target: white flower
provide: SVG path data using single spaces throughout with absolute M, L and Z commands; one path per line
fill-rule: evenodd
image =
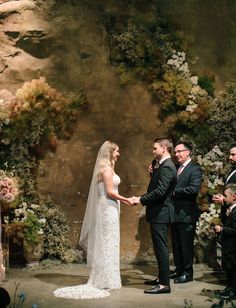
M 198 76 L 193 76 L 191 77 L 190 78 L 190 79 L 193 85 L 197 86 L 198 84 Z
M 191 93 L 194 95 L 200 94 L 199 93 L 201 89 L 200 86 L 196 85 L 192 87 Z
M 173 59 L 169 59 L 167 62 L 168 65 L 173 65 L 174 63 Z
M 184 72 L 186 74 L 190 73 L 189 72 L 189 70 L 188 63 L 186 62 L 180 66 L 179 71 Z
M 34 214 L 34 211 L 30 209 L 27 209 L 27 212 L 33 214 Z
M 213 152 L 220 156 L 223 156 L 223 154 L 219 147 L 218 146 L 214 146 L 212 149 L 212 153 Z
M 9 216 L 4 216 L 4 223 L 7 224 L 9 223 Z
M 186 111 L 192 113 L 198 106 L 199 105 L 195 104 L 192 100 L 191 103 L 186 107 Z
M 30 205 L 32 209 L 36 209 L 40 207 L 39 206 L 38 204 L 32 204 Z

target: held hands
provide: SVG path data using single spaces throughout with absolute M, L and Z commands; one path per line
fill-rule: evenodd
M 139 203 L 140 203 L 140 197 L 138 197 L 132 196 L 134 197 L 127 198 L 125 202 L 124 200 L 123 202 L 128 205 L 135 206 Z
M 127 200 L 122 202 L 128 205 L 133 205 L 133 200 L 131 196 L 130 198 L 126 198 L 126 199 Z
M 136 206 L 139 202 L 140 204 L 140 197 L 136 197 L 134 196 L 131 198 L 133 202 L 133 204 L 131 205 Z

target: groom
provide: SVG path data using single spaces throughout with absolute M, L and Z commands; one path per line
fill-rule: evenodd
M 176 168 L 173 162 L 172 162 L 170 154 L 173 148 L 173 144 L 171 140 L 166 138 L 163 138 L 154 140 L 153 151 L 154 156 L 158 162 L 157 168 L 153 168 L 153 171 L 147 191 L 148 192 L 140 197 L 133 197 L 133 203 L 140 203 L 146 207 L 146 214 L 147 220 L 150 224 L 151 228 L 151 233 L 154 250 L 157 261 L 159 272 L 159 280 L 157 279 L 150 281 L 146 281 L 146 284 L 153 285 L 155 286 L 143 292 L 147 294 L 155 294 L 170 293 L 171 291 L 170 287 L 169 266 L 169 255 L 167 239 L 169 225 L 174 219 L 174 210 L 171 196 L 175 186 L 176 180 Z

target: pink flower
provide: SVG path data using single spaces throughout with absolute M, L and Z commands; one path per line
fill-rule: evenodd
M 3 200 L 7 202 L 12 202 L 14 200 L 15 196 L 13 194 L 9 193 L 8 193 L 4 196 Z
M 17 182 L 12 178 L 8 177 L 4 171 L 0 170 L 0 201 L 12 202 L 18 194 Z

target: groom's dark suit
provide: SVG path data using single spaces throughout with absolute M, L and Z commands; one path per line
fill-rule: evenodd
M 201 185 L 202 179 L 202 172 L 200 166 L 194 162 L 190 161 L 184 168 L 181 174 L 178 176 L 175 188 L 173 193 L 173 197 L 175 212 L 175 223 L 171 226 L 172 234 L 172 245 L 173 251 L 174 261 L 176 268 L 176 272 L 180 275 L 187 275 L 192 278 L 193 274 L 193 266 L 194 246 L 193 246 L 196 224 L 199 217 L 199 211 L 196 200 Z
M 147 220 L 151 226 L 151 232 L 153 244 L 154 249 L 158 265 L 159 271 L 159 284 L 169 286 L 170 282 L 169 277 L 169 256 L 167 240 L 167 236 L 169 223 L 173 222 L 174 218 L 174 211 L 172 199 L 172 193 L 175 186 L 176 178 L 176 168 L 170 157 L 168 158 L 162 162 L 157 169 L 155 169 L 152 175 L 148 188 L 147 193 L 141 196 L 140 200 L 141 204 L 146 206 L 146 214 Z

